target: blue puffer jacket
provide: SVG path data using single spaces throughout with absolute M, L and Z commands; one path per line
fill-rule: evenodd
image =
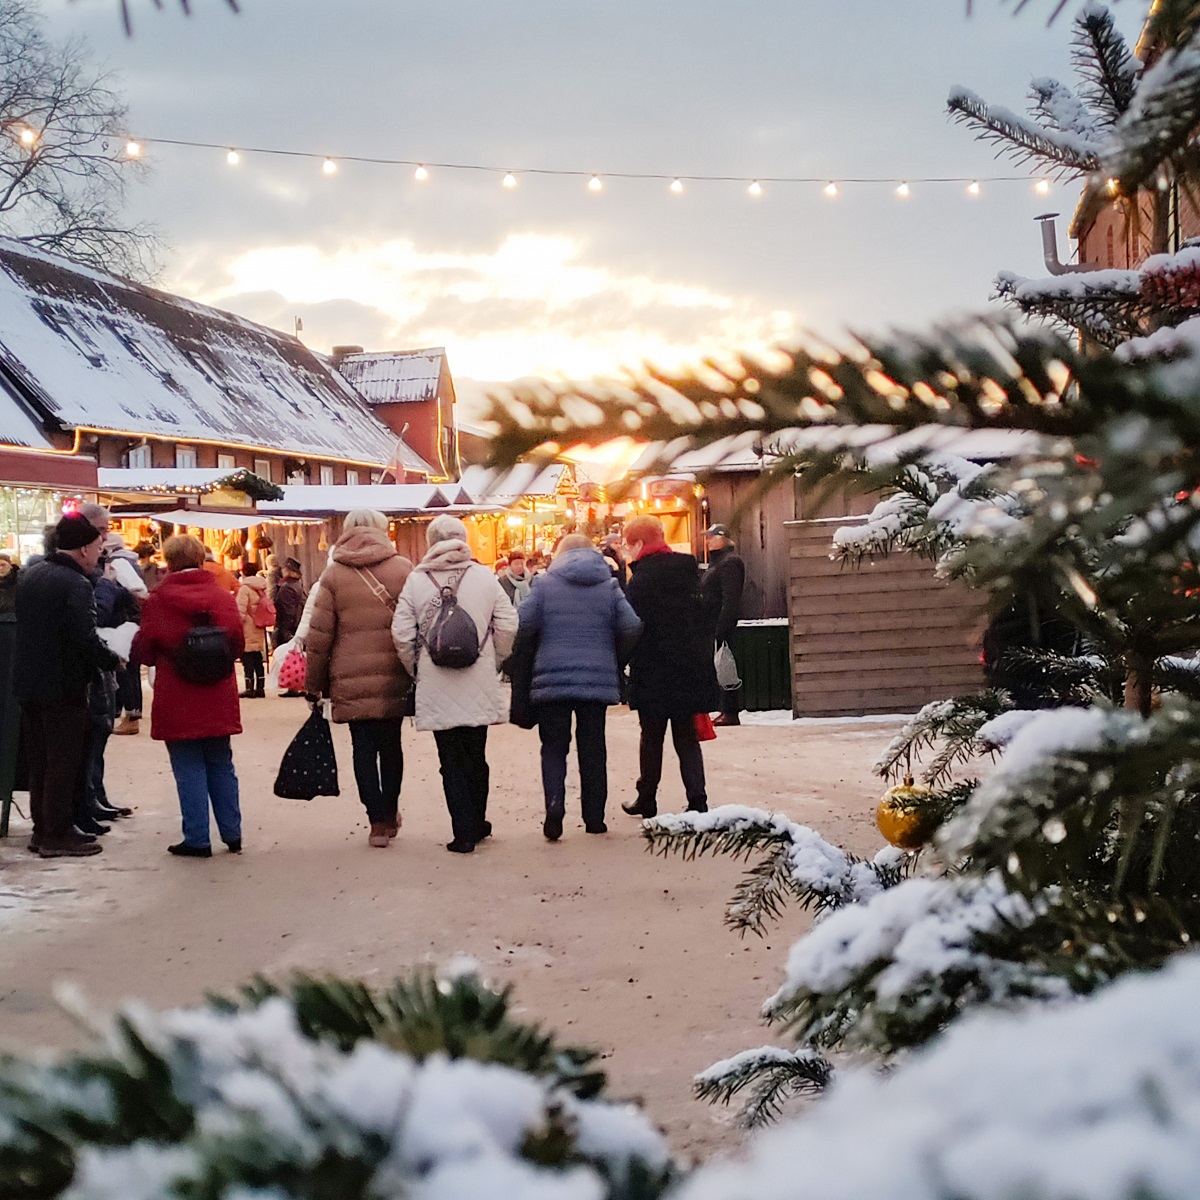
M 641 622 L 625 598 L 607 561 L 594 549 L 578 549 L 562 555 L 539 577 L 519 612 L 518 646 L 536 644 L 532 673 L 531 696 L 533 703 L 574 700 L 616 704 L 620 698 L 618 662 L 626 658 L 641 628 Z

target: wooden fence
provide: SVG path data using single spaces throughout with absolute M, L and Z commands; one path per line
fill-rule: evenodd
M 985 619 L 977 599 L 964 586 L 939 581 L 929 560 L 902 552 L 854 567 L 829 560 L 833 532 L 862 518 L 842 517 L 789 522 L 789 620 L 793 679 L 794 716 L 842 716 L 914 711 L 927 702 L 976 690 L 984 684 L 980 654 Z

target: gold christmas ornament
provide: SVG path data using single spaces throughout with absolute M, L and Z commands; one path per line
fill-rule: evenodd
M 915 784 L 912 775 L 906 775 L 903 784 L 888 789 L 879 802 L 876 817 L 879 830 L 889 843 L 899 848 L 911 850 L 919 849 L 928 842 L 940 823 L 940 816 L 935 799 L 936 793 L 927 786 Z

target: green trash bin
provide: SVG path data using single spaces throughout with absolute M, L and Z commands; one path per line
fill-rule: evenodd
M 792 710 L 792 704 L 788 618 L 770 618 L 740 622 L 730 645 L 743 683 L 742 704 L 745 711 Z

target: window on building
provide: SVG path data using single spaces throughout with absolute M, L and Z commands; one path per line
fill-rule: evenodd
M 372 472 L 371 479 L 372 484 L 380 484 L 383 480 L 383 472 Z
M 127 456 L 127 464 L 130 469 L 148 469 L 153 466 L 151 446 L 143 444 L 129 449 Z
M 236 459 L 234 455 L 230 454 L 218 454 L 217 459 L 217 465 L 219 469 L 236 470 Z
M 359 474 L 357 471 L 348 469 L 346 472 L 346 482 L 348 486 L 355 486 L 359 484 Z
M 177 446 L 175 453 L 175 464 L 177 469 L 195 469 L 198 465 L 197 451 L 195 447 L 187 446 Z
M 331 486 L 335 483 L 334 476 L 334 470 L 332 466 L 326 466 L 324 465 L 320 467 L 320 482 L 322 486 Z
M 271 460 L 261 459 L 254 459 L 254 474 L 269 482 L 272 482 L 272 464 Z

